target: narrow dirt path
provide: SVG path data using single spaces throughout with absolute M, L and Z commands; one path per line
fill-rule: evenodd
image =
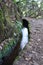
M 14 65 L 43 65 L 43 19 L 34 19 L 28 18 L 30 19 L 26 18 L 29 20 L 30 20 L 31 31 L 30 29 L 31 33 L 31 38 L 29 44 L 27 44 L 24 50 L 19 53 L 19 57 L 17 58 L 13 64 Z

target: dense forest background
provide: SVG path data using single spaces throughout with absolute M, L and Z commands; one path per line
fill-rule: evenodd
M 20 21 L 21 21 L 22 18 L 25 17 L 40 18 L 43 18 L 43 0 L 0 0 L 0 42 L 2 42 L 4 40 L 10 38 L 8 37 L 13 37 L 15 31 L 16 31 L 16 33 L 18 32 L 18 28 L 20 27 L 16 28 L 16 30 L 15 29 L 16 25 L 17 27 L 18 22 L 15 26 L 15 22 Z M 20 26 L 22 25 L 18 25 Z

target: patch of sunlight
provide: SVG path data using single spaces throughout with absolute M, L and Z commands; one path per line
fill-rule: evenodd
M 38 7 L 42 6 L 41 5 L 40 2 L 41 4 L 40 0 L 38 3 Z

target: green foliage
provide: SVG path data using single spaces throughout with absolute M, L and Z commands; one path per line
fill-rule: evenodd
M 13 0 L 14 3 L 19 2 L 19 0 Z
M 0 9 L 0 33 L 1 35 L 4 31 L 4 23 L 3 25 L 4 20 L 3 13 L 2 9 Z
M 16 21 L 16 27 L 18 31 L 19 32 L 20 32 L 22 27 L 22 23 L 20 21 Z
M 22 27 L 22 23 L 18 21 L 16 21 L 14 25 L 14 30 L 13 28 L 14 32 L 14 34 L 15 32 L 17 36 L 13 38 L 8 39 L 6 42 L 6 39 L 2 48 L 2 51 L 0 48 L 0 59 L 4 56 L 5 56 L 9 55 L 12 51 L 13 48 L 17 43 L 19 39 L 20 42 L 19 37 L 20 33 L 19 35 L 20 32 Z
M 0 9 L 0 21 L 3 22 L 4 20 L 3 13 L 2 9 Z
M 22 13 L 21 16 L 39 17 L 38 16 L 41 16 L 43 12 L 42 11 L 43 11 L 43 0 L 41 2 L 40 1 L 35 1 L 35 0 L 20 0 L 17 2 L 17 5 L 21 13 Z M 40 2 L 40 5 L 38 3 Z M 40 7 L 39 6 L 40 6 Z
M 0 0 L 0 4 L 1 2 L 3 0 Z
M 5 56 L 9 55 L 12 51 L 14 45 L 15 46 L 16 45 L 16 41 L 12 38 L 6 42 L 5 43 L 2 49 L 1 51 L 0 49 L 0 59 Z
M 0 51 L 0 59 L 2 59 L 2 51 Z

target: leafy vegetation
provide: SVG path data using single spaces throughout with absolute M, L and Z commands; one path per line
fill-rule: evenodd
M 39 16 L 42 16 L 41 12 L 43 11 L 42 9 L 43 9 L 42 5 L 43 7 L 43 1 L 40 1 L 36 0 L 38 1 L 32 0 L 17 0 L 16 3 L 18 7 L 20 14 L 23 16 L 35 17 L 35 18 Z
M 19 39 L 19 34 L 21 30 L 22 26 L 22 23 L 18 21 L 16 21 L 13 29 L 14 31 L 13 37 L 11 38 L 9 38 L 4 41 L 0 44 L 0 59 L 1 59 L 5 56 L 9 55 L 11 53 L 13 48 L 14 48 L 17 43 Z
M 11 53 L 11 49 L 12 50 L 14 45 L 16 45 L 16 40 L 15 42 L 13 38 L 11 39 L 10 39 L 5 42 L 4 43 L 2 50 L 1 47 L 2 43 L 0 46 L 0 59 L 5 56 L 9 55 Z

